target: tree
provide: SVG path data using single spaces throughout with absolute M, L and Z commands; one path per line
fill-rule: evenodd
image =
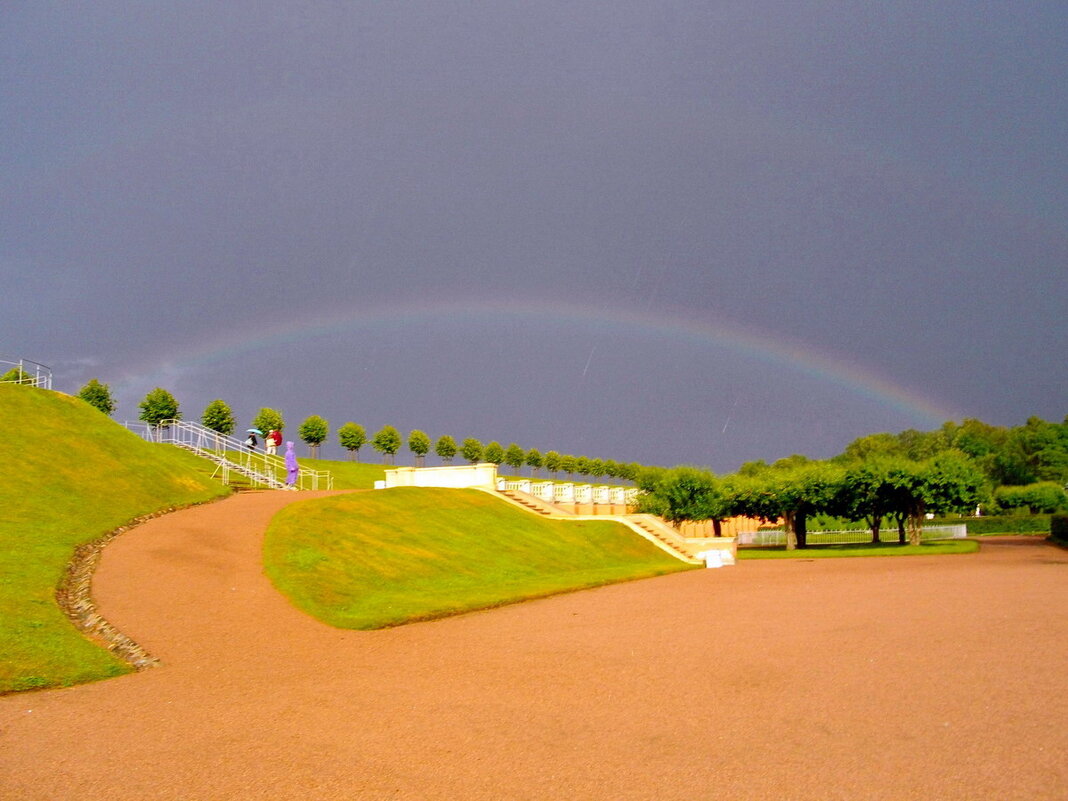
M 606 463 L 601 459 L 597 458 L 589 459 L 589 475 L 593 477 L 603 477 L 606 473 Z
M 350 421 L 341 426 L 338 431 L 339 442 L 343 448 L 350 452 L 350 458 L 359 461 L 359 450 L 367 442 L 366 432 L 363 426 Z
M 277 410 L 267 407 L 260 409 L 256 416 L 252 419 L 251 426 L 261 431 L 265 435 L 273 429 L 282 432 L 285 426 L 283 416 Z
M 442 435 L 437 441 L 435 445 L 435 452 L 442 460 L 446 464 L 451 464 L 458 450 L 455 439 L 448 435 Z
M 464 459 L 473 465 L 481 460 L 483 451 L 481 442 L 477 439 L 473 438 L 467 438 L 462 441 L 460 452 Z
M 889 474 L 894 496 L 894 514 L 898 521 L 899 541 L 904 541 L 906 522 L 909 544 L 920 545 L 923 522 L 926 512 L 947 513 L 970 511 L 985 498 L 985 477 L 970 458 L 958 451 L 947 451 L 922 462 L 907 460 L 900 461 L 891 466 Z
M 417 429 L 411 431 L 408 438 L 408 444 L 409 450 L 416 456 L 416 467 L 423 467 L 425 464 L 425 458 L 430 448 L 431 441 L 428 435 L 422 431 Z
M 731 514 L 730 499 L 724 494 L 720 483 L 711 471 L 689 466 L 680 466 L 668 470 L 648 471 L 642 474 L 639 486 L 643 491 L 639 497 L 639 511 L 660 516 L 676 527 L 684 521 L 713 520 L 715 536 L 722 536 L 721 522 Z
M 28 373 L 20 366 L 15 366 L 0 376 L 0 383 L 34 384 L 34 377 Z
M 838 502 L 841 514 L 851 520 L 863 520 L 867 523 L 872 534 L 872 543 L 879 543 L 882 520 L 892 513 L 895 503 L 895 490 L 890 474 L 892 461 L 882 458 L 848 466 L 844 472 Z
M 206 406 L 201 418 L 201 424 L 206 428 L 223 435 L 229 435 L 233 433 L 235 428 L 235 420 L 231 408 L 222 399 L 215 399 Z
M 504 460 L 504 451 L 501 445 L 496 441 L 492 441 L 484 447 L 482 457 L 483 461 L 495 464 L 499 466 Z
M 319 458 L 319 446 L 326 440 L 329 430 L 328 421 L 317 415 L 311 415 L 299 426 L 298 433 L 301 438 L 309 447 L 311 458 Z
M 535 448 L 531 448 L 526 454 L 525 459 L 525 464 L 531 468 L 531 476 L 535 477 L 543 464 L 543 457 L 539 450 Z
M 395 455 L 402 443 L 402 438 L 398 430 L 394 427 L 390 425 L 386 425 L 380 431 L 375 434 L 371 444 L 374 449 L 383 455 L 383 464 L 393 464 Z
M 583 476 L 589 476 L 591 473 L 591 461 L 588 457 L 582 456 L 578 456 L 574 458 L 574 471 Z
M 154 427 L 167 420 L 180 420 L 181 416 L 178 403 L 172 394 L 164 389 L 157 387 L 149 392 L 139 406 L 141 411 L 139 419 Z
M 572 479 L 576 470 L 576 456 L 565 454 L 560 457 L 560 469 L 564 472 L 568 474 L 569 479 Z
M 544 457 L 544 467 L 554 479 L 561 466 L 561 455 L 554 450 L 549 450 Z
M 524 462 L 526 455 L 526 451 L 517 444 L 513 442 L 505 449 L 503 461 L 513 469 L 514 475 L 519 475 L 519 471 Z
M 103 413 L 110 416 L 114 411 L 116 407 L 109 385 L 101 383 L 94 377 L 84 385 L 78 393 L 78 397 Z
M 844 469 L 831 463 L 811 461 L 799 454 L 778 461 L 762 470 L 754 469 L 746 475 L 738 475 L 732 485 L 730 504 L 734 513 L 773 522 L 781 518 L 784 522 L 787 550 L 807 547 L 807 520 L 810 515 L 835 512 L 840 501 Z

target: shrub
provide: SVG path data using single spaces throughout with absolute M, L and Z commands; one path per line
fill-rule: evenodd
M 1062 513 L 1053 515 L 1050 517 L 1050 538 L 1061 544 L 1068 546 L 1068 514 Z

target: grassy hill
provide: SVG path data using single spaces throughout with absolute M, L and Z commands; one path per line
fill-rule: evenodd
M 328 624 L 344 628 L 370 629 L 464 612 L 582 588 L 690 569 L 620 524 L 606 521 L 562 521 L 538 517 L 478 490 L 401 488 L 335 497 L 289 506 L 273 519 L 265 540 L 265 564 L 268 577 L 299 608 Z
M 5 479 L 0 484 L 0 659 L 0 693 L 38 687 L 64 686 L 127 672 L 128 666 L 78 634 L 56 605 L 53 593 L 76 546 L 95 539 L 137 517 L 175 505 L 187 505 L 225 495 L 227 490 L 205 472 L 205 462 L 177 449 L 149 444 L 77 398 L 30 387 L 0 384 L 0 420 L 5 458 Z

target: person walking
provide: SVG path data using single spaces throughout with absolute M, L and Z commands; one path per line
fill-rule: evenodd
M 268 434 L 265 440 L 266 455 L 276 455 L 278 446 L 282 443 L 282 434 L 276 429 L 271 429 Z
M 286 442 L 285 464 L 287 471 L 287 477 L 286 481 L 287 489 L 296 490 L 295 486 L 299 473 L 299 466 L 294 449 L 294 442 Z

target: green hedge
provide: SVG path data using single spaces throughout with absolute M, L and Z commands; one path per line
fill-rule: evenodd
M 1068 545 L 1068 514 L 1060 513 L 1051 516 L 1050 525 L 1050 531 L 1051 539 L 1063 545 Z
M 1041 534 L 1050 532 L 1050 514 L 1045 514 L 1008 515 L 975 517 L 960 517 L 938 518 L 924 522 L 926 526 L 966 524 L 969 535 L 999 534 L 1004 533 L 1019 534 Z

